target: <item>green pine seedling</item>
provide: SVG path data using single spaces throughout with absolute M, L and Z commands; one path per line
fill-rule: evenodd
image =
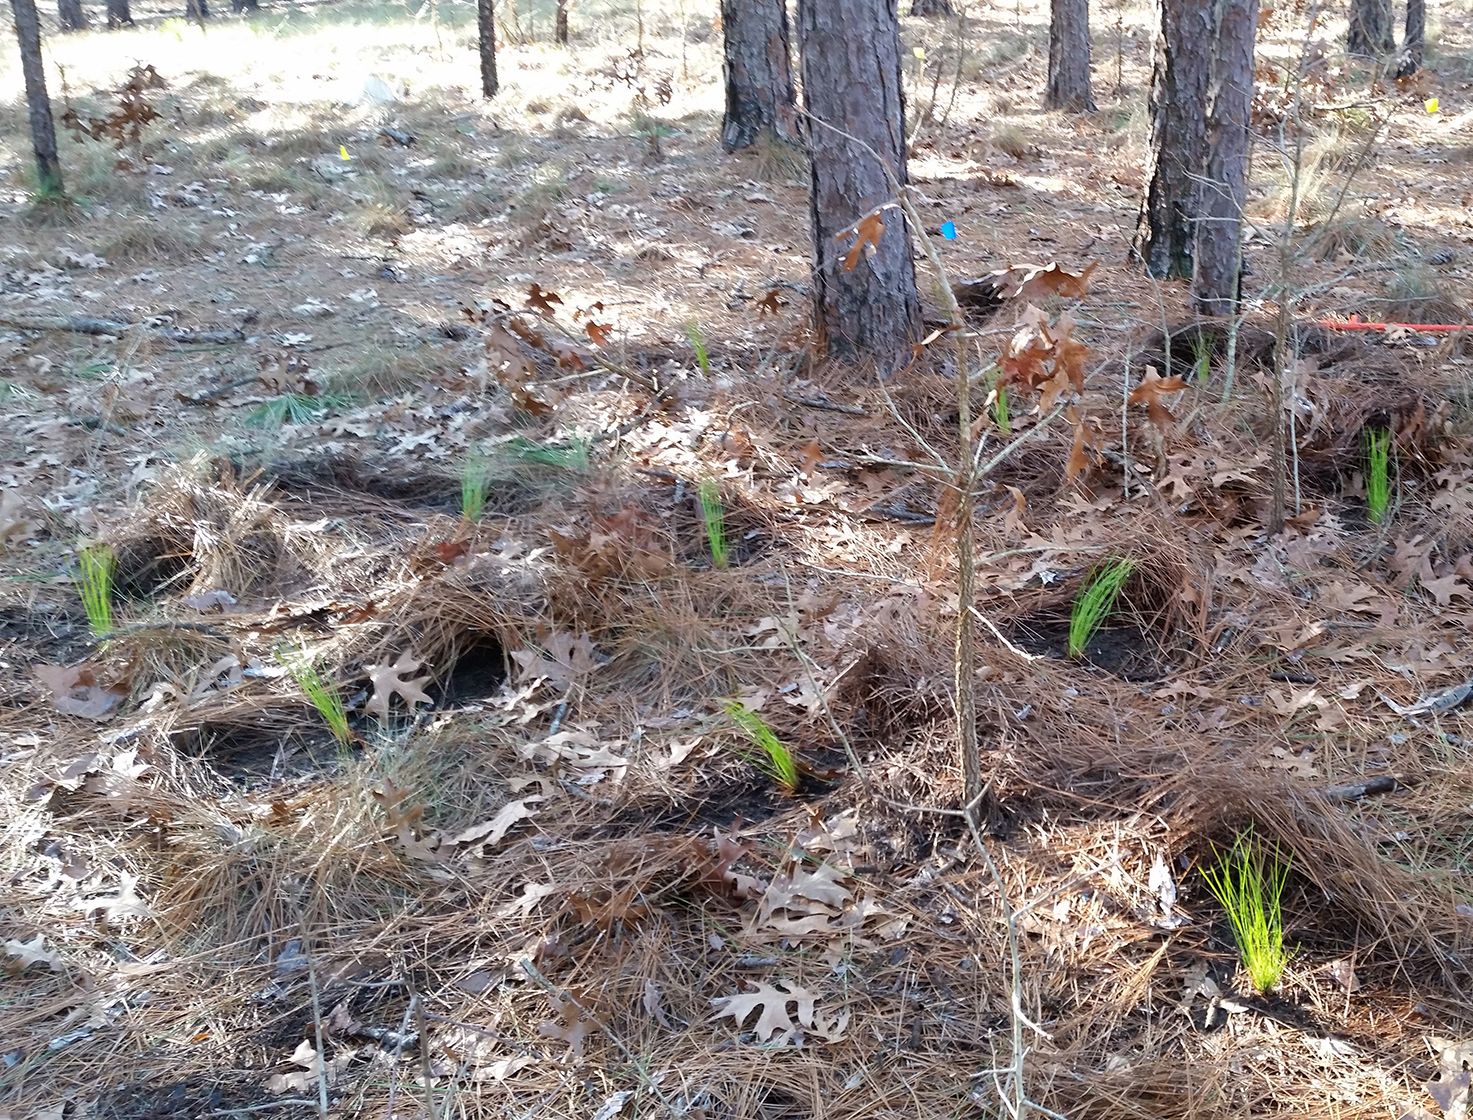
M 345 745 L 351 742 L 352 736 L 343 700 L 336 687 L 322 675 L 313 663 L 311 654 L 304 647 L 294 650 L 277 652 L 277 658 L 328 724 L 338 742 Z
M 703 338 L 699 322 L 691 319 L 686 325 L 687 336 L 693 347 L 699 367 L 705 375 L 709 375 L 710 369 L 708 354 Z
M 1373 523 L 1383 524 L 1390 510 L 1391 497 L 1390 464 L 1392 443 L 1390 431 L 1366 429 L 1364 438 L 1366 459 L 1365 486 L 1368 514 Z
M 1005 436 L 1011 436 L 1009 416 L 1008 399 L 1006 386 L 997 386 L 996 395 L 993 407 L 993 417 L 1001 434 Z
M 724 701 L 723 708 L 736 724 L 762 752 L 761 757 L 748 755 L 749 759 L 788 793 L 796 792 L 799 779 L 797 764 L 792 752 L 772 731 L 758 713 L 754 712 L 737 701 Z
M 468 522 L 479 521 L 485 506 L 489 464 L 486 456 L 477 450 L 473 450 L 467 458 L 462 468 L 461 485 L 461 508 L 463 519 Z
M 591 441 L 575 436 L 567 446 L 546 445 L 518 436 L 506 445 L 510 454 L 521 462 L 552 467 L 568 471 L 582 471 L 588 469 Z
M 104 637 L 114 630 L 112 600 L 115 557 L 111 548 L 104 544 L 92 544 L 81 549 L 79 555 L 79 593 L 94 637 Z
M 1209 339 L 1200 333 L 1191 338 L 1190 342 L 1194 361 L 1194 376 L 1197 381 L 1205 381 L 1210 374 L 1212 351 L 1212 345 Z
M 1111 612 L 1119 592 L 1135 568 L 1135 561 L 1122 558 L 1108 562 L 1096 571 L 1075 600 L 1072 608 L 1068 636 L 1067 652 L 1070 659 L 1078 659 Z
M 1279 984 L 1290 956 L 1284 945 L 1281 900 L 1289 869 L 1289 862 L 1280 862 L 1277 846 L 1270 857 L 1254 842 L 1251 827 L 1237 837 L 1228 853 L 1218 853 L 1218 865 L 1202 872 L 1212 892 L 1226 909 L 1245 969 L 1257 990 L 1266 994 Z
M 721 569 L 727 568 L 729 563 L 729 550 L 724 531 L 724 508 L 721 501 L 719 488 L 716 482 L 708 479 L 701 482 L 698 491 L 698 496 L 703 516 L 706 534 L 714 567 Z

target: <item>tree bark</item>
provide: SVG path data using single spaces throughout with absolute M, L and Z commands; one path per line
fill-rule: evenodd
M 1408 77 L 1420 70 L 1423 65 L 1425 37 L 1425 0 L 1407 0 L 1404 40 L 1397 73 L 1397 77 Z
M 910 12 L 911 17 L 927 17 L 954 16 L 955 12 L 950 0 L 913 0 Z
M 58 12 L 61 29 L 66 31 L 85 30 L 88 26 L 88 21 L 80 0 L 58 0 Z
M 1096 111 L 1091 91 L 1089 13 L 1088 0 L 1051 0 L 1048 73 L 1045 100 L 1046 108 L 1079 111 Z
M 107 26 L 110 29 L 134 25 L 134 21 L 131 15 L 130 4 L 129 0 L 106 0 Z
M 798 0 L 797 13 L 805 107 L 813 119 L 805 124 L 811 167 L 810 205 L 814 252 L 811 283 L 817 347 L 821 353 L 847 364 L 874 359 L 886 374 L 908 359 L 922 326 L 913 259 L 904 216 L 894 208 L 879 212 L 884 227 L 872 249 L 858 254 L 854 268 L 845 270 L 845 257 L 855 224 L 893 199 L 891 186 L 872 154 L 819 122 L 841 129 L 871 147 L 902 186 L 906 180 L 904 111 L 897 0 Z
M 36 161 L 39 192 L 42 196 L 59 197 L 65 193 L 57 151 L 56 134 L 45 80 L 41 49 L 40 24 L 34 0 L 10 0 L 20 52 L 34 156 Z
M 785 0 L 721 0 L 726 106 L 721 135 L 722 146 L 729 152 L 753 146 L 765 134 L 790 143 L 801 138 L 797 125 L 789 30 Z
M 1250 154 L 1250 126 L 1254 87 L 1254 60 L 1259 0 L 1215 0 L 1213 15 L 1211 68 L 1206 109 L 1206 150 L 1199 192 L 1200 205 L 1196 215 L 1193 273 L 1191 291 L 1194 307 L 1207 315 L 1230 315 L 1236 310 L 1241 269 L 1240 236 Z
M 1395 46 L 1392 5 L 1390 0 L 1351 0 L 1347 48 L 1350 54 L 1377 59 L 1392 52 Z
M 569 0 L 557 0 L 555 11 L 555 43 L 566 46 L 569 42 Z
M 211 18 L 207 0 L 186 0 L 186 17 L 201 20 Z
M 495 50 L 494 0 L 477 0 L 478 38 L 481 81 L 483 97 L 489 100 L 495 97 L 499 89 Z
M 1193 273 L 1194 233 L 1192 220 L 1198 210 L 1197 176 L 1203 169 L 1207 144 L 1206 110 L 1211 69 L 1211 0 L 1159 0 L 1150 105 L 1152 121 L 1148 184 L 1132 253 L 1144 263 L 1147 274 L 1157 278 L 1187 278 Z

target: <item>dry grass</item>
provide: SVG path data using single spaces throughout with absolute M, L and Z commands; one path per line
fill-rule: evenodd
M 208 45 L 242 60 L 229 80 L 178 83 L 186 122 L 172 184 L 223 159 L 220 200 L 166 216 L 228 250 L 219 271 L 157 247 L 139 272 L 43 276 L 57 290 L 123 291 L 139 316 L 180 306 L 203 322 L 254 304 L 251 347 L 102 354 L 105 380 L 72 377 L 96 358 L 65 335 L 9 341 L 7 463 L 43 530 L 0 556 L 0 842 L 10 886 L 3 935 L 60 955 L 12 970 L 0 1108 L 24 1117 L 61 1102 L 132 1120 L 254 1109 L 308 1115 L 317 1083 L 267 1092 L 323 1021 L 336 1113 L 423 1115 L 418 1006 L 437 1115 L 592 1116 L 616 1091 L 634 1093 L 623 1114 L 748 1118 L 1000 1115 L 1011 998 L 1001 897 L 953 811 L 962 795 L 951 706 L 955 554 L 944 529 L 950 496 L 929 474 L 870 462 L 955 454 L 952 378 L 921 366 L 884 388 L 800 364 L 803 307 L 772 320 L 741 299 L 806 267 L 790 152 L 718 158 L 708 120 L 719 104 L 719 36 L 655 39 L 679 25 L 672 6 L 642 14 L 683 101 L 640 122 L 688 121 L 649 173 L 625 88 L 589 78 L 633 42 L 633 9 L 575 8 L 578 53 L 504 46 L 505 100 L 436 114 L 447 69 L 431 23 L 312 16 L 271 37 L 221 19 Z M 1406 350 L 1303 328 L 1296 422 L 1300 522 L 1267 540 L 1266 322 L 1244 324 L 1235 401 L 1190 389 L 1164 434 L 1131 407 L 1120 431 L 1121 358 L 1165 369 L 1166 346 L 1140 337 L 1169 316 L 1183 363 L 1192 329 L 1180 296 L 1107 264 L 1077 314 L 1095 360 L 1084 401 L 1090 469 L 1065 481 L 1073 434 L 1061 424 L 988 478 L 979 499 L 980 629 L 979 732 L 997 808 L 986 839 L 1018 917 L 1028 1044 L 1029 1095 L 1069 1117 L 1379 1116 L 1425 1100 L 1427 1037 L 1466 1037 L 1473 784 L 1461 712 L 1410 722 L 1389 709 L 1466 678 L 1466 379 L 1453 351 Z M 1117 245 L 1135 202 L 1108 184 L 1140 146 L 1144 115 L 1067 125 L 1030 109 L 1043 9 L 979 15 L 971 54 L 987 88 L 963 91 L 950 154 L 918 155 L 916 178 L 966 233 L 947 249 L 980 274 L 1037 232 L 1064 261 L 1083 237 Z M 1198 868 L 1246 825 L 1290 855 L 1286 999 L 1225 1017 L 1198 981 L 1243 994 L 1226 925 Z M 659 410 L 629 380 L 528 352 L 543 403 L 532 409 L 485 368 L 483 339 L 443 337 L 463 305 L 525 304 L 524 268 L 564 296 L 557 332 L 588 345 L 571 312 L 597 303 L 618 328 L 603 356 L 680 386 Z M 1106 633 L 1119 656 L 1075 665 L 1048 650 L 1048 633 L 1101 555 L 1139 561 Z M 251 381 L 264 359 L 275 370 L 299 356 L 322 387 L 373 395 L 374 404 L 267 434 L 237 424 L 276 388 Z M 60 572 L 81 525 L 116 549 L 127 630 L 96 649 Z M 129 50 L 177 74 L 197 66 L 204 39 L 170 29 L 56 39 L 58 57 L 103 89 Z M 765 1045 L 711 1002 L 783 981 L 817 997 L 802 1045 Z M 62 243 L 144 242 L 157 221 L 115 186 L 118 218 L 17 235 L 5 267 L 37 271 Z M 1392 429 L 1406 491 L 1390 540 L 1364 520 L 1355 490 L 1362 428 Z M 777 791 L 738 756 L 723 701 L 752 705 L 807 769 L 795 798 Z M 274 657 L 283 645 L 307 646 L 346 699 L 357 744 L 340 751 Z M 102 724 L 61 712 L 28 667 L 85 662 L 127 696 Z M 829 911 L 774 916 L 757 897 L 824 862 L 844 895 Z M 436 704 L 367 714 L 384 667 L 408 653 Z M 732 565 L 714 568 L 700 530 L 699 479 L 720 478 Z M 1335 226 L 1336 255 L 1381 256 L 1394 218 L 1358 211 Z M 490 465 L 482 520 L 459 519 L 459 465 L 474 448 Z M 345 107 L 371 67 L 408 89 L 392 107 Z M 680 325 L 696 318 L 719 373 L 700 374 Z M 421 135 L 422 150 L 381 147 L 375 130 L 388 118 Z M 986 176 L 998 152 L 1032 165 L 995 189 Z M 1345 267 L 1304 259 L 1305 283 L 1345 284 Z M 337 314 L 303 323 L 290 308 L 319 294 Z M 851 740 L 877 798 L 849 770 L 834 724 Z M 1393 789 L 1358 798 L 1335 788 L 1389 775 Z M 1006 313 L 979 336 L 990 355 L 1014 329 Z M 757 236 L 714 238 L 711 225 L 741 216 Z M 1410 256 L 1425 233 L 1404 217 L 1394 244 Z M 1342 175 L 1345 153 L 1325 138 L 1314 160 Z M 792 403 L 825 392 L 858 415 Z M 546 993 L 523 960 L 589 1012 Z M 466 26 L 439 27 L 463 62 Z M 576 247 L 545 250 L 543 221 Z

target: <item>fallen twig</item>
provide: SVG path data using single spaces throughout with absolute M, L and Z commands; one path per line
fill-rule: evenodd
M 59 331 L 92 335 L 123 335 L 131 330 L 140 329 L 175 342 L 225 344 L 245 341 L 245 333 L 240 330 L 213 330 L 199 331 L 160 325 L 136 324 L 121 320 L 102 319 L 83 316 L 32 316 L 12 314 L 0 315 L 0 325 L 22 330 Z

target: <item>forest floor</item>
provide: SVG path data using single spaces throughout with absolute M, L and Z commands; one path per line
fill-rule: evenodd
M 1003 1116 L 1014 1095 L 1016 996 L 1029 1099 L 1067 1117 L 1465 1116 L 1473 1051 L 1473 736 L 1461 707 L 1473 678 L 1473 349 L 1460 334 L 1343 331 L 1326 317 L 1462 325 L 1473 303 L 1473 16 L 1466 3 L 1434 6 L 1427 75 L 1397 88 L 1332 54 L 1344 26 L 1283 7 L 1264 19 L 1244 320 L 1230 363 L 1225 328 L 1189 315 L 1181 283 L 1150 283 L 1126 259 L 1145 171 L 1148 10 L 1096 10 L 1096 114 L 1042 112 L 1047 4 L 982 8 L 966 22 L 904 20 L 915 182 L 954 280 L 1030 263 L 1091 272 L 1087 295 L 1038 297 L 1090 350 L 1073 420 L 1043 426 L 1030 394 L 1014 390 L 1012 432 L 1038 434 L 984 478 L 978 504 L 979 717 L 995 878 L 962 821 L 952 688 L 957 573 L 948 490 L 930 464 L 957 451 L 954 350 L 944 338 L 892 381 L 807 363 L 807 173 L 795 152 L 721 153 L 720 35 L 706 6 L 578 6 L 570 50 L 549 45 L 549 5 L 521 2 L 500 50 L 501 96 L 477 99 L 472 9 L 320 4 L 191 24 L 137 4 L 138 28 L 48 38 L 57 111 L 126 128 L 118 92 L 136 65 L 156 118 L 119 144 L 62 134 L 70 208 L 35 204 L 14 52 L 0 60 L 0 957 L 0 1117 L 40 1119 L 306 1115 L 787 1118 Z M 1283 866 L 1288 973 L 1272 996 L 1253 994 L 1202 871 L 1248 827 Z M 1079 659 L 1063 656 L 1071 601 L 1103 559 L 1135 562 L 1116 611 Z M 791 793 L 763 771 L 725 705 L 756 711 L 803 764 Z M 1285 456 L 1273 458 L 1273 336 L 1279 291 L 1293 292 Z M 80 597 L 97 542 L 111 551 L 113 621 L 99 640 Z M 1391 508 L 1368 517 L 1364 447 L 1392 431 Z M 975 319 L 979 367 L 1009 347 L 1027 299 Z M 347 741 L 339 744 L 301 686 L 303 658 L 346 705 Z M 715 490 L 730 563 L 714 564 L 700 495 Z M 1280 536 L 1265 531 L 1277 468 L 1292 517 Z M 1127 394 L 1176 375 L 1184 390 Z

